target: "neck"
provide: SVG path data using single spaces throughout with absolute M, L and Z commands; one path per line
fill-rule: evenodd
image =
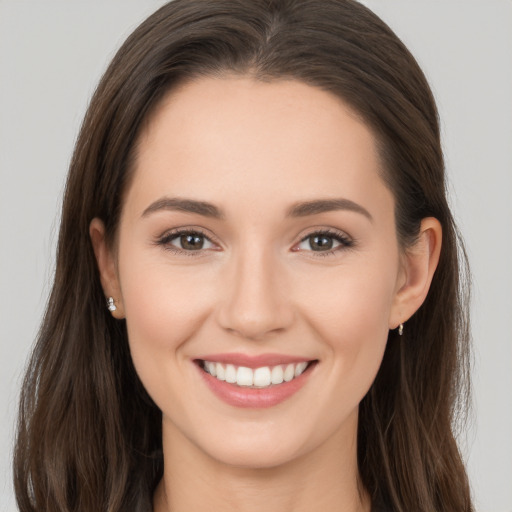
M 315 509 L 324 512 L 370 512 L 370 498 L 358 483 L 356 432 L 347 444 L 347 438 L 337 433 L 312 453 L 307 454 L 275 467 L 255 468 L 239 467 L 225 464 L 208 456 L 170 425 L 166 425 L 164 420 L 164 476 L 155 493 L 154 500 L 154 512 L 203 512 L 207 510 L 229 512 L 308 512 Z

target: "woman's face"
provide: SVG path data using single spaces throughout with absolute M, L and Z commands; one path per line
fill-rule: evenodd
M 216 460 L 243 467 L 272 467 L 328 447 L 355 446 L 358 405 L 373 381 L 382 359 L 389 331 L 401 321 L 396 296 L 404 281 L 394 219 L 394 198 L 380 177 L 380 166 L 372 133 L 336 96 L 295 81 L 258 82 L 248 78 L 202 78 L 169 94 L 141 135 L 133 180 L 125 198 L 120 224 L 117 256 L 118 302 L 126 320 L 132 358 L 142 383 L 163 413 L 164 440 L 177 440 Z M 302 376 L 277 384 L 291 376 L 290 363 L 309 363 Z M 202 361 L 209 361 L 212 373 L 236 382 L 232 384 L 204 372 Z M 256 375 L 260 388 L 248 388 L 248 384 Z

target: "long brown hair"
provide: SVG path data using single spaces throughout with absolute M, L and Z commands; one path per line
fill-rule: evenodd
M 413 57 L 389 27 L 369 10 L 353 0 L 173 0 L 142 23 L 118 51 L 94 94 L 82 127 L 70 167 L 63 206 L 54 285 L 22 389 L 14 465 L 15 486 L 19 510 L 44 512 L 151 510 L 152 493 L 163 472 L 161 448 L 161 414 L 144 389 L 134 369 L 129 352 L 124 322 L 113 319 L 107 310 L 88 233 L 89 223 L 96 216 L 104 221 L 108 239 L 114 244 L 124 192 L 129 184 L 138 133 L 162 97 L 178 84 L 196 77 L 238 73 L 262 80 L 294 79 L 331 92 L 346 101 L 372 129 L 377 140 L 382 161 L 382 177 L 395 196 L 397 235 L 404 250 L 414 242 L 422 218 L 435 216 L 443 226 L 442 255 L 425 303 L 408 322 L 403 337 L 391 331 L 380 371 L 360 406 L 358 461 L 361 480 L 376 506 L 398 512 L 472 511 L 468 481 L 454 437 L 456 422 L 468 401 L 468 375 L 467 262 L 446 200 L 444 167 L 436 106 L 427 81 Z

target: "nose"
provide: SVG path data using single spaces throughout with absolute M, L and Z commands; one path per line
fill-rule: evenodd
M 284 331 L 289 328 L 293 321 L 294 315 L 291 299 L 286 292 L 284 273 L 271 254 L 253 248 L 235 258 L 230 266 L 223 292 L 223 299 L 219 305 L 218 314 L 218 321 L 221 327 L 233 334 L 247 339 L 258 340 L 263 339 L 272 334 Z

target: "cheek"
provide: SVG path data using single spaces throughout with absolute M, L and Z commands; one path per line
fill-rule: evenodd
M 318 337 L 323 343 L 324 359 L 332 364 L 332 379 L 343 379 L 347 395 L 362 398 L 371 384 L 380 366 L 388 338 L 388 322 L 393 302 L 396 278 L 396 267 L 389 265 L 386 272 L 379 271 L 380 265 L 372 266 L 369 262 L 365 265 L 334 269 L 330 278 L 322 280 L 324 286 L 304 286 L 302 291 L 303 299 L 303 314 Z
M 165 354 L 178 351 L 181 345 L 197 331 L 209 314 L 212 294 L 208 285 L 211 280 L 204 275 L 200 285 L 192 267 L 177 270 L 174 266 L 154 262 L 151 257 L 145 257 L 139 253 L 124 251 L 130 255 L 120 262 L 120 273 L 123 277 L 121 284 L 129 341 L 134 362 L 150 357 L 157 359 Z
M 391 264 L 387 265 L 367 259 L 362 261 L 357 265 L 349 265 L 337 267 L 324 274 L 315 283 L 313 279 L 303 282 L 300 293 L 305 307 L 304 312 L 319 328 L 329 333 L 328 338 L 336 338 L 340 336 L 347 340 L 357 340 L 367 336 L 371 337 L 372 332 L 388 333 L 388 320 L 395 294 L 397 266 Z M 381 265 L 386 270 L 381 270 Z

